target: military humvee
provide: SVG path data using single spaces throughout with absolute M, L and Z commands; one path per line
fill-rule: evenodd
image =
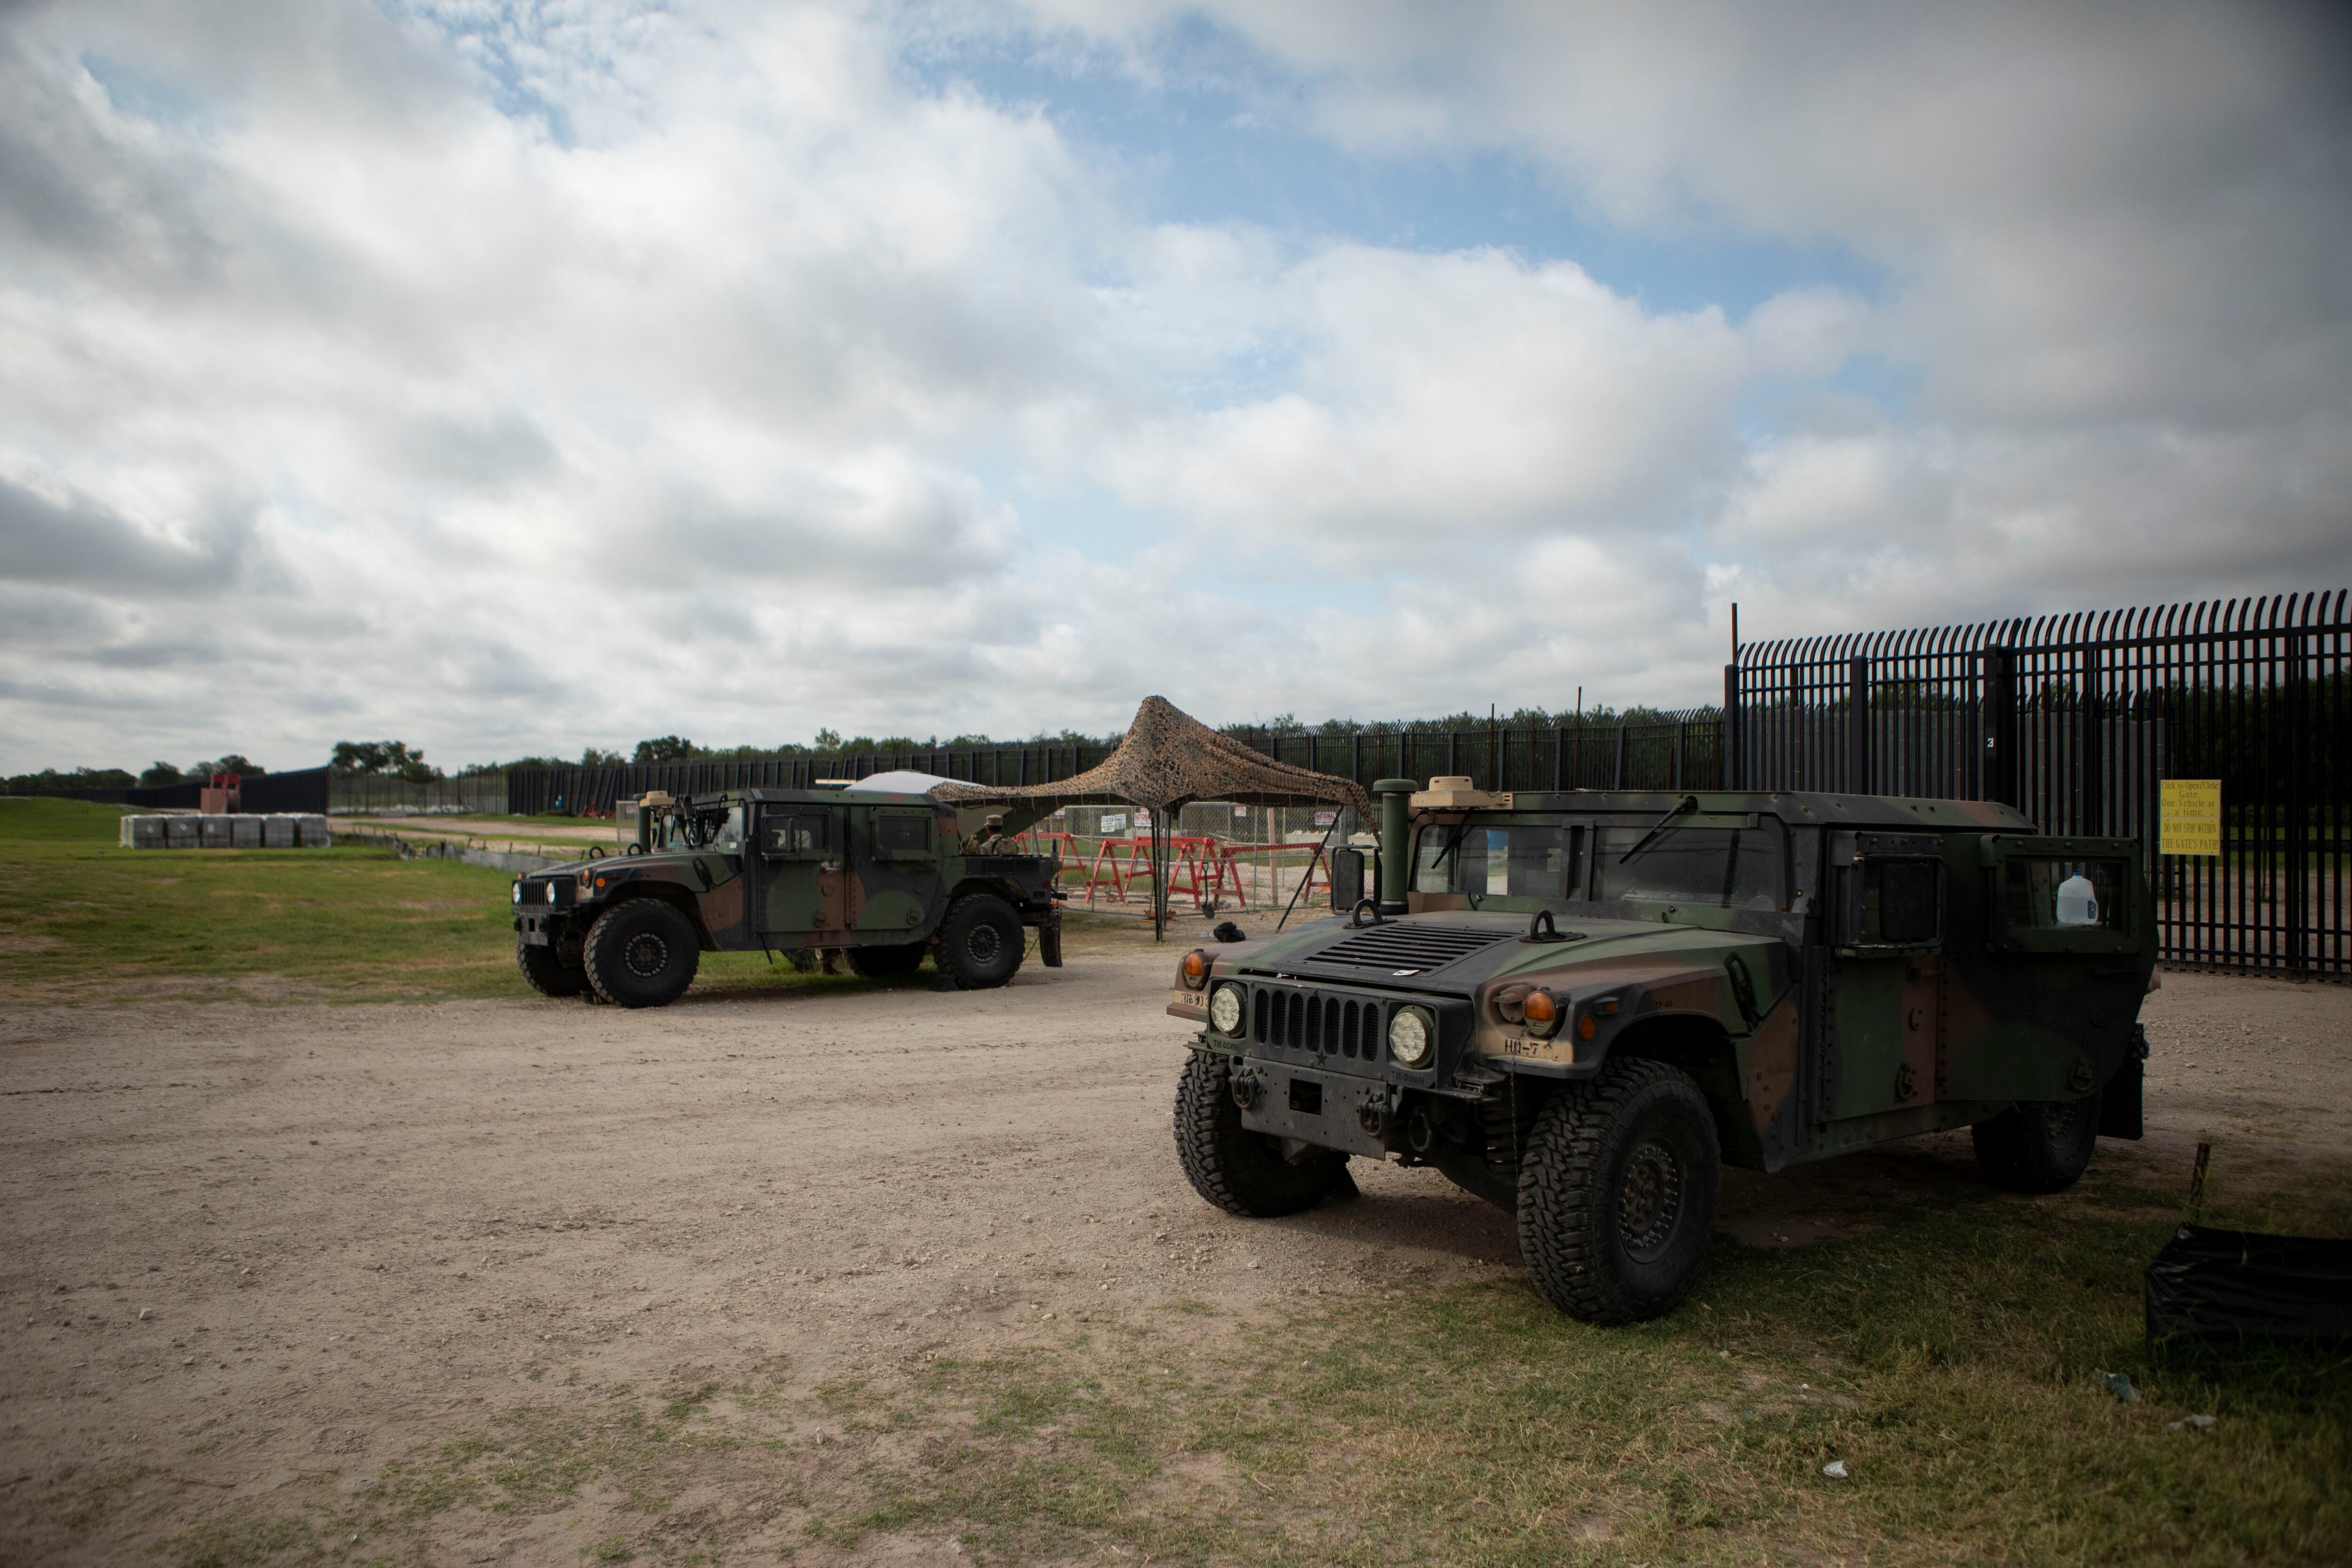
M 851 966 L 869 977 L 909 973 L 931 952 L 942 974 L 961 989 L 1003 985 L 1023 963 L 1026 928 L 1035 927 L 1045 964 L 1061 965 L 1058 863 L 992 837 L 960 837 L 957 810 L 919 795 L 841 789 L 740 791 L 674 799 L 656 793 L 638 803 L 636 835 L 621 854 L 592 858 L 517 879 L 513 888 L 518 965 L 532 987 L 550 996 L 592 995 L 627 1007 L 664 1005 L 681 994 L 695 976 L 700 951 L 846 951 Z
M 1346 1189 L 1351 1155 L 1427 1165 L 1515 1215 L 1525 1267 L 1550 1303 L 1589 1321 L 1619 1322 L 1669 1311 L 1690 1289 L 1711 1230 L 1723 1162 L 1768 1172 L 1915 1134 L 1968 1126 L 1985 1176 L 2011 1189 L 2052 1193 L 2077 1180 L 2099 1134 L 2138 1137 L 2144 1040 L 2136 1019 L 2154 966 L 2153 906 L 2133 840 L 2042 837 L 2015 810 L 1992 803 L 1796 793 L 1475 793 L 1463 778 L 1377 783 L 1383 823 L 1377 897 L 1286 937 L 1184 956 L 1169 1012 L 1203 1025 L 1181 1080 L 1174 1125 L 1182 1167 L 1205 1200 L 1242 1215 L 1292 1213 Z M 1338 908 L 1360 889 L 1361 862 L 1341 860 Z

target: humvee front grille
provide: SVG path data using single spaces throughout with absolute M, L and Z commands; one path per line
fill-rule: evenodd
M 1368 1062 L 1380 1060 L 1380 1005 L 1374 1002 L 1260 987 L 1254 992 L 1250 1034 L 1255 1044 L 1310 1051 Z
M 1436 969 L 1493 944 L 1515 939 L 1515 931 L 1441 927 L 1403 922 L 1372 929 L 1346 939 L 1301 962 L 1319 965 L 1330 964 L 1396 972 L 1420 972 Z

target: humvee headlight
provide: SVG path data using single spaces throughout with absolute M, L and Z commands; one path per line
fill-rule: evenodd
M 518 905 L 522 901 L 523 892 L 522 886 L 519 879 L 513 885 L 511 891 L 512 901 Z
M 1241 987 L 1233 984 L 1218 987 L 1212 994 L 1209 1012 L 1212 1024 L 1218 1032 L 1229 1036 L 1239 1036 L 1243 1023 L 1244 1006 Z
M 1392 1058 L 1406 1068 L 1417 1068 L 1426 1064 L 1433 1055 L 1433 1033 L 1428 1016 L 1417 1008 L 1402 1007 L 1393 1015 L 1388 1031 L 1388 1043 Z
M 1525 1028 L 1528 1035 L 1538 1037 L 1549 1037 L 1557 1032 L 1560 1019 L 1560 1010 L 1558 1001 L 1546 990 L 1533 990 L 1526 996 L 1521 1005 Z
M 551 880 L 545 885 L 544 901 L 551 906 L 557 901 L 557 885 Z
M 1186 989 L 1199 990 L 1205 984 L 1209 971 L 1209 959 L 1203 951 L 1196 950 L 1185 954 L 1180 963 L 1180 973 Z

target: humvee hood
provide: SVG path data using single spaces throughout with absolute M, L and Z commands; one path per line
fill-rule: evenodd
M 1224 973 L 1286 976 L 1468 997 L 1489 980 L 1524 971 L 1555 971 L 1596 963 L 1671 960 L 1686 950 L 1718 952 L 1727 946 L 1769 945 L 1775 940 L 1691 926 L 1612 919 L 1559 919 L 1556 939 L 1530 932 L 1530 917 L 1523 912 L 1450 911 L 1391 919 L 1375 925 L 1355 926 L 1347 918 L 1318 921 L 1293 936 L 1223 950 L 1218 970 Z

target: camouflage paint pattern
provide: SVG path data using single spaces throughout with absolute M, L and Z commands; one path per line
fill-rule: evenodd
M 706 951 L 803 951 L 929 943 L 954 899 L 980 890 L 1003 898 L 1027 926 L 1059 929 L 1055 860 L 1035 855 L 970 852 L 959 837 L 956 812 L 923 796 L 855 791 L 757 790 L 693 797 L 653 806 L 641 818 L 636 844 L 625 853 L 578 861 L 516 879 L 513 896 L 520 941 L 576 952 L 597 916 L 621 900 L 660 897 L 689 916 Z M 688 834 L 686 821 L 700 823 L 709 832 Z
M 2154 910 L 2133 840 L 2041 837 L 2013 809 L 1992 803 L 1820 795 L 1580 792 L 1500 796 L 1491 810 L 1417 809 L 1409 827 L 1503 838 L 1514 826 L 1557 830 L 1578 868 L 1557 895 L 1487 895 L 1414 887 L 1404 915 L 1373 926 L 1331 918 L 1274 940 L 1204 950 L 1208 974 L 1196 989 L 1179 977 L 1167 1011 L 1202 1026 L 1197 1047 L 1231 1055 L 1266 1086 L 1244 1124 L 1300 1142 L 1500 1175 L 1517 1163 L 1513 1134 L 1554 1085 L 1591 1078 L 1617 1054 L 1667 1059 L 1690 1072 L 1714 1104 L 1727 1162 L 1766 1171 L 1984 1119 L 2018 1101 L 2076 1100 L 2102 1089 L 2136 1053 L 2137 1015 L 2155 963 Z M 1738 907 L 1685 906 L 1664 895 L 1600 899 L 1603 829 L 1649 829 L 1666 817 L 1673 831 L 1735 826 L 1786 843 L 1781 891 Z M 2023 925 L 2015 887 L 2094 863 L 2110 880 L 2106 925 L 2081 930 Z M 1362 1021 L 1411 1005 L 1437 1020 L 1437 1058 L 1419 1072 L 1363 1049 Z M 1500 1005 L 1517 986 L 1541 987 L 1559 1002 L 1561 1023 L 1549 1037 L 1506 1020 Z M 1237 1037 L 1209 1026 L 1208 998 L 1224 983 L 1242 986 L 1245 1014 Z M 1935 931 L 1886 940 L 1901 889 L 1934 890 L 1907 907 L 1933 913 Z M 1402 1146 L 1414 1109 L 1462 1133 L 1420 1152 Z M 1536 928 L 1537 910 L 1548 910 L 1560 938 Z

